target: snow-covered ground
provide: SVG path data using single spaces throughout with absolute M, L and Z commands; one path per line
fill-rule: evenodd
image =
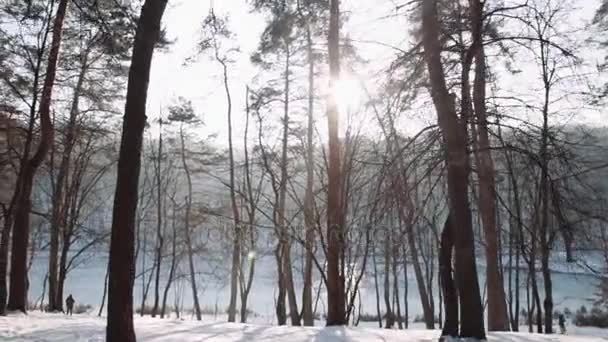
M 135 322 L 136 333 L 139 341 L 163 342 L 168 341 L 186 342 L 191 341 L 242 342 L 268 341 L 273 342 L 286 341 L 291 342 L 376 341 L 437 341 L 440 333 L 436 330 L 409 329 L 405 330 L 390 330 L 362 327 L 338 327 L 334 328 L 316 327 L 311 328 L 229 323 L 221 321 L 205 320 L 201 322 L 188 320 L 174 320 L 145 317 L 145 318 L 136 317 Z M 85 342 L 105 341 L 105 318 L 88 315 L 77 315 L 70 317 L 59 314 L 48 314 L 33 312 L 27 315 L 19 314 L 0 318 L 0 341 L 42 342 L 47 341 Z M 581 328 L 575 328 L 567 335 L 544 335 L 521 333 L 491 333 L 488 337 L 489 341 L 534 342 L 577 342 L 588 341 L 593 342 L 608 341 L 608 330 Z

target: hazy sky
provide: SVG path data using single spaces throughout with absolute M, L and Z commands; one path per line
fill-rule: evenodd
M 155 117 L 162 106 L 167 106 L 179 96 L 192 100 L 198 113 L 202 115 L 206 125 L 200 132 L 218 134 L 218 143 L 226 142 L 226 105 L 220 76 L 221 70 L 218 64 L 207 56 L 200 56 L 197 62 L 184 67 L 185 60 L 194 55 L 196 42 L 200 34 L 201 22 L 208 13 L 212 0 L 170 0 L 163 22 L 170 39 L 176 40 L 167 52 L 157 51 L 153 63 L 148 104 L 149 117 Z M 410 47 L 413 42 L 408 40 L 409 27 L 406 16 L 395 16 L 396 0 L 342 0 L 342 10 L 348 12 L 350 19 L 342 31 L 354 41 L 361 56 L 369 62 L 368 67 L 358 71 L 367 82 L 371 82 L 372 76 L 377 75 L 395 55 L 395 50 L 374 42 L 379 42 L 389 46 Z M 229 26 L 237 36 L 237 44 L 241 50 L 230 69 L 230 80 L 233 102 L 233 112 L 236 129 L 235 136 L 240 137 L 242 127 L 245 87 L 259 71 L 249 63 L 249 56 L 257 46 L 260 34 L 265 25 L 264 15 L 250 12 L 251 7 L 247 0 L 215 0 L 213 5 L 217 14 L 230 14 Z M 598 4 L 598 0 L 572 0 L 572 13 L 567 14 L 575 26 L 581 26 L 590 21 Z M 520 66 L 525 73 L 510 77 L 504 82 L 515 91 L 530 92 L 534 89 L 534 64 Z M 428 123 L 435 123 L 435 117 L 431 107 L 427 106 L 417 111 L 416 118 L 401 120 L 402 126 L 421 127 Z M 597 111 L 586 111 L 585 120 L 603 123 Z M 587 51 L 588 63 L 595 64 L 602 54 Z M 325 120 L 323 107 L 317 106 L 317 119 L 320 123 Z

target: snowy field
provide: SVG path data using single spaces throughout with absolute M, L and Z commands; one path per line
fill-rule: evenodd
M 193 341 L 226 342 L 247 342 L 264 341 L 277 342 L 281 341 L 296 342 L 371 341 L 437 341 L 439 334 L 438 330 L 431 331 L 419 329 L 399 330 L 387 330 L 375 328 L 355 327 L 344 327 L 335 328 L 315 327 L 310 328 L 228 323 L 221 321 L 205 320 L 201 322 L 186 320 L 163 320 L 156 318 L 144 318 L 136 317 L 135 324 L 138 341 L 173 341 L 186 342 Z M 78 315 L 67 317 L 61 314 L 47 314 L 33 312 L 27 315 L 15 314 L 5 317 L 0 317 L 0 341 L 14 341 L 33 342 L 53 341 L 83 342 L 104 341 L 105 318 L 88 315 Z M 493 333 L 488 336 L 489 341 L 531 342 L 542 342 L 546 341 L 567 342 L 589 341 L 593 342 L 608 341 L 608 330 L 570 327 L 572 331 L 567 335 L 553 335 L 549 336 L 523 333 Z

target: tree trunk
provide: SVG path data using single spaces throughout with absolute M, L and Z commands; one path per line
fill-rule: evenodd
M 183 130 L 180 126 L 181 154 L 183 167 L 186 174 L 188 189 L 188 195 L 186 198 L 186 210 L 184 222 L 184 226 L 189 267 L 190 280 L 195 312 L 197 320 L 202 320 L 200 305 L 199 303 L 195 269 L 192 242 L 190 228 L 190 218 L 192 203 L 192 182 L 189 168 L 186 159 L 185 142 Z
M 175 271 L 177 267 L 177 249 L 176 251 L 177 243 L 177 237 L 176 214 L 176 204 L 174 203 L 173 211 L 172 216 L 172 231 L 171 258 L 171 264 L 169 273 L 166 285 L 164 290 L 160 315 L 161 320 L 165 316 L 168 293 L 174 279 Z
M 154 273 L 155 266 L 154 263 L 150 269 L 150 274 L 146 282 L 145 275 L 147 271 L 145 267 L 145 263 L 146 257 L 145 248 L 148 241 L 144 235 L 144 243 L 143 264 L 144 266 L 141 274 L 143 283 L 142 284 L 142 299 L 140 312 L 140 316 L 143 317 L 146 312 L 146 302 L 152 280 Z
M 26 312 L 28 283 L 27 276 L 27 253 L 29 245 L 29 236 L 30 224 L 29 217 L 31 209 L 31 195 L 35 173 L 44 160 L 53 143 L 53 126 L 50 114 L 52 95 L 62 37 L 64 19 L 67 10 L 68 0 L 60 0 L 53 24 L 51 47 L 49 52 L 47 68 L 40 103 L 39 111 L 40 115 L 41 135 L 39 144 L 35 154 L 25 165 L 21 174 L 22 178 L 18 199 L 15 203 L 13 229 L 9 297 L 7 309 Z
M 403 257 L 404 279 L 404 328 L 407 329 L 409 328 L 409 304 L 408 297 L 409 293 L 408 270 L 407 259 L 407 255 L 405 245 L 403 245 Z
M 255 253 L 256 238 L 255 233 L 257 202 L 254 193 L 251 178 L 248 144 L 248 138 L 250 115 L 250 107 L 249 103 L 250 91 L 249 87 L 246 87 L 245 99 L 246 109 L 246 117 L 243 140 L 245 183 L 248 202 L 248 226 L 243 228 L 242 242 L 244 243 L 245 239 L 245 228 L 247 228 L 250 236 L 252 252 Z M 239 274 L 241 281 L 240 291 L 241 293 L 241 323 L 246 323 L 248 314 L 247 304 L 249 295 L 253 284 L 255 271 L 256 257 L 254 253 L 253 257 L 247 257 L 249 264 L 249 271 L 246 283 L 244 277 L 242 269 L 242 262 Z M 241 259 L 244 259 L 244 251 L 241 251 Z
M 445 321 L 442 330 L 442 336 L 458 337 L 458 296 L 453 275 L 452 264 L 452 257 L 454 242 L 452 235 L 452 228 L 450 225 L 450 217 L 448 216 L 441 234 L 441 237 L 439 253 L 439 269 L 443 295 L 445 308 Z
M 21 188 L 24 166 L 28 161 L 29 156 L 33 139 L 34 126 L 37 113 L 38 95 L 38 89 L 41 76 L 43 59 L 49 32 L 48 30 L 44 30 L 44 34 L 42 34 L 40 47 L 36 50 L 36 63 L 33 72 L 33 78 L 31 90 L 32 96 L 32 102 L 30 108 L 28 129 L 22 155 L 20 159 L 19 169 L 13 194 L 11 201 L 8 207 L 3 207 L 3 212 L 4 226 L 3 224 L 0 240 L 0 315 L 5 315 L 8 296 L 7 279 L 11 234 L 14 221 L 14 210 L 21 193 Z
M 544 316 L 545 334 L 552 334 L 553 332 L 552 328 L 553 318 L 552 286 L 551 273 L 549 267 L 549 260 L 548 251 L 542 253 L 541 260 L 545 298 L 543 302 Z
M 294 285 L 291 258 L 291 240 L 289 228 L 286 218 L 286 206 L 287 184 L 289 175 L 287 171 L 288 155 L 289 122 L 290 86 L 290 53 L 289 46 L 286 42 L 286 52 L 284 88 L 284 107 L 283 126 L 282 149 L 281 153 L 279 199 L 278 204 L 278 228 L 280 232 L 281 258 L 285 289 L 289 306 L 289 315 L 293 326 L 297 326 L 301 325 Z
M 306 32 L 307 38 L 308 85 L 307 132 L 306 173 L 306 184 L 304 204 L 305 234 L 305 252 L 304 281 L 302 293 L 302 318 L 305 326 L 314 326 L 314 319 L 312 301 L 312 285 L 313 257 L 315 241 L 314 196 L 313 192 L 314 180 L 314 147 L 313 143 L 314 123 L 314 59 L 310 23 L 308 23 Z
M 376 258 L 376 250 L 375 243 L 373 243 L 372 258 L 373 263 L 374 267 L 374 284 L 375 288 L 376 304 L 376 310 L 379 328 L 382 328 L 382 317 L 380 305 L 379 283 L 378 280 L 378 270 Z
M 285 325 L 287 321 L 286 302 L 286 292 L 284 283 L 284 279 L 285 279 L 283 270 L 282 255 L 281 244 L 279 243 L 275 249 L 274 253 L 277 266 L 278 290 L 275 310 L 277 318 L 277 325 Z
M 392 262 L 393 284 L 393 291 L 395 299 L 396 315 L 396 319 L 399 329 L 403 329 L 403 325 L 401 312 L 401 308 L 399 292 L 399 285 L 398 276 L 399 274 L 397 264 L 398 266 L 398 247 L 396 244 L 393 248 L 393 253 L 394 253 Z
M 101 317 L 105 304 L 107 295 L 108 287 L 109 270 L 110 269 L 106 268 L 106 273 L 104 279 L 104 286 L 101 303 L 100 306 L 98 313 L 98 316 Z
M 436 1 L 425 1 L 422 5 L 422 25 L 424 53 L 430 79 L 431 93 L 437 112 L 439 126 L 445 143 L 450 214 L 450 225 L 453 230 L 455 250 L 455 270 L 458 275 L 456 280 L 460 304 L 460 336 L 485 339 L 484 318 L 477 273 L 471 215 L 468 196 L 469 170 L 469 165 L 467 152 L 466 117 L 460 123 L 456 111 L 454 101 L 447 88 L 441 57 L 441 46 L 439 40 L 439 26 L 436 5 Z
M 74 91 L 68 124 L 66 128 L 66 137 L 63 144 L 64 148 L 54 188 L 52 207 L 52 211 L 50 232 L 49 273 L 48 283 L 49 287 L 49 311 L 54 312 L 58 312 L 63 311 L 62 300 L 59 295 L 57 283 L 58 280 L 57 275 L 60 229 L 66 220 L 63 216 L 66 200 L 63 194 L 65 180 L 69 171 L 72 149 L 74 145 L 76 120 L 79 112 L 79 101 L 85 75 L 88 68 L 87 63 L 88 51 L 85 51 L 81 60 L 81 68 Z
M 401 224 L 405 225 L 408 244 L 413 266 L 422 307 L 423 309 L 423 315 L 425 323 L 425 327 L 428 329 L 434 329 L 434 314 L 431 305 L 419 258 L 417 245 L 415 239 L 415 234 L 411 220 L 405 217 L 402 209 L 401 212 Z
M 343 253 L 343 222 L 343 211 L 341 194 L 342 182 L 340 155 L 340 143 L 338 133 L 339 125 L 339 110 L 337 100 L 335 96 L 337 84 L 340 77 L 340 61 L 339 38 L 340 16 L 339 0 L 330 0 L 330 19 L 328 37 L 329 67 L 330 77 L 330 89 L 335 90 L 328 98 L 327 108 L 328 124 L 328 147 L 329 151 L 328 168 L 327 236 L 327 281 L 328 303 L 327 326 L 340 325 L 346 324 L 345 315 L 344 271 L 340 266 L 340 257 Z
M 114 202 L 109 263 L 109 282 L 106 342 L 135 342 L 135 335 L 133 324 L 133 284 L 135 272 L 134 245 L 135 233 L 135 218 L 137 209 L 139 177 L 143 131 L 146 123 L 146 106 L 150 69 L 154 48 L 159 38 L 161 27 L 160 23 L 168 0 L 146 0 L 143 5 L 137 27 L 130 67 L 122 135 L 119 156 L 116 190 Z
M 241 297 L 241 313 L 240 311 L 241 320 L 240 318 L 241 323 L 246 323 L 248 314 L 247 303 L 249 294 L 253 283 L 253 279 L 255 271 L 255 258 L 250 261 L 249 271 L 247 283 L 242 290 Z
M 151 313 L 151 317 L 155 317 L 159 309 L 160 301 L 160 276 L 162 264 L 162 257 L 164 241 L 163 226 L 163 209 L 162 204 L 163 200 L 162 193 L 163 192 L 162 185 L 161 164 L 163 151 L 162 149 L 163 145 L 162 128 L 162 116 L 159 120 L 159 138 L 158 149 L 156 158 L 157 160 L 155 165 L 157 198 L 157 229 L 156 233 L 157 237 L 155 269 L 154 303 Z
M 55 297 L 58 302 L 57 304 L 61 312 L 63 310 L 64 286 L 67 275 L 67 262 L 68 258 L 69 250 L 71 246 L 71 242 L 72 234 L 68 234 L 71 232 L 65 232 L 63 236 L 63 241 L 59 263 L 59 273 L 57 281 L 57 292 Z M 71 228 L 65 228 L 70 230 Z
M 8 295 L 6 279 L 7 277 L 7 273 L 9 253 L 9 245 L 11 232 L 12 222 L 12 218 L 10 214 L 10 210 L 6 210 L 8 214 L 5 214 L 3 223 L 2 232 L 0 239 L 0 315 L 6 315 L 6 307 Z
M 227 115 L 229 159 L 230 167 L 229 171 L 230 181 L 230 196 L 234 222 L 234 229 L 231 272 L 230 285 L 230 300 L 228 310 L 228 321 L 232 323 L 236 321 L 238 286 L 238 282 L 241 265 L 240 259 L 242 244 L 242 229 L 240 219 L 239 209 L 237 205 L 236 197 L 235 178 L 235 169 L 233 143 L 232 120 L 232 106 L 231 95 L 228 83 L 228 70 L 225 61 L 220 57 L 216 46 L 215 54 L 216 60 L 221 64 L 223 72 L 223 80 L 224 90 L 227 102 Z
M 478 137 L 473 138 L 477 141 L 477 148 L 475 154 L 479 180 L 479 188 L 478 205 L 483 226 L 485 239 L 488 322 L 488 331 L 509 331 L 509 324 L 503 282 L 499 269 L 499 262 L 498 238 L 496 216 L 496 193 L 494 176 L 495 172 L 494 165 L 491 154 L 486 111 L 486 64 L 483 44 L 480 44 L 475 57 L 475 76 L 473 94 L 473 100 L 476 118 Z M 473 35 L 480 38 L 483 25 L 483 6 L 479 0 L 471 0 L 471 20 L 473 24 Z
M 394 325 L 394 315 L 391 304 L 390 287 L 390 269 L 391 261 L 390 252 L 391 248 L 390 239 L 390 235 L 385 235 L 384 258 L 384 290 L 383 290 L 385 306 L 385 318 L 386 316 L 385 327 L 387 329 L 392 329 Z

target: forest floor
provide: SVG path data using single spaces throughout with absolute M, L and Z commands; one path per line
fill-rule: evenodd
M 410 329 L 406 330 L 389 330 L 367 327 L 281 327 L 264 325 L 229 323 L 220 321 L 206 320 L 200 322 L 188 320 L 161 319 L 146 317 L 135 317 L 135 329 L 139 341 L 163 342 L 170 341 L 186 342 L 191 341 L 240 342 L 268 341 L 273 342 L 286 341 L 291 342 L 378 341 L 438 341 L 439 330 Z M 27 315 L 19 314 L 12 314 L 6 317 L 0 317 L 0 341 L 40 342 L 45 341 L 88 342 L 105 341 L 105 318 L 86 314 L 76 315 L 69 317 L 62 314 L 51 314 L 32 312 Z M 491 333 L 488 337 L 489 341 L 532 342 L 576 342 L 589 341 L 593 342 L 608 341 L 608 330 L 572 327 L 572 332 L 567 335 L 542 335 L 523 333 Z

